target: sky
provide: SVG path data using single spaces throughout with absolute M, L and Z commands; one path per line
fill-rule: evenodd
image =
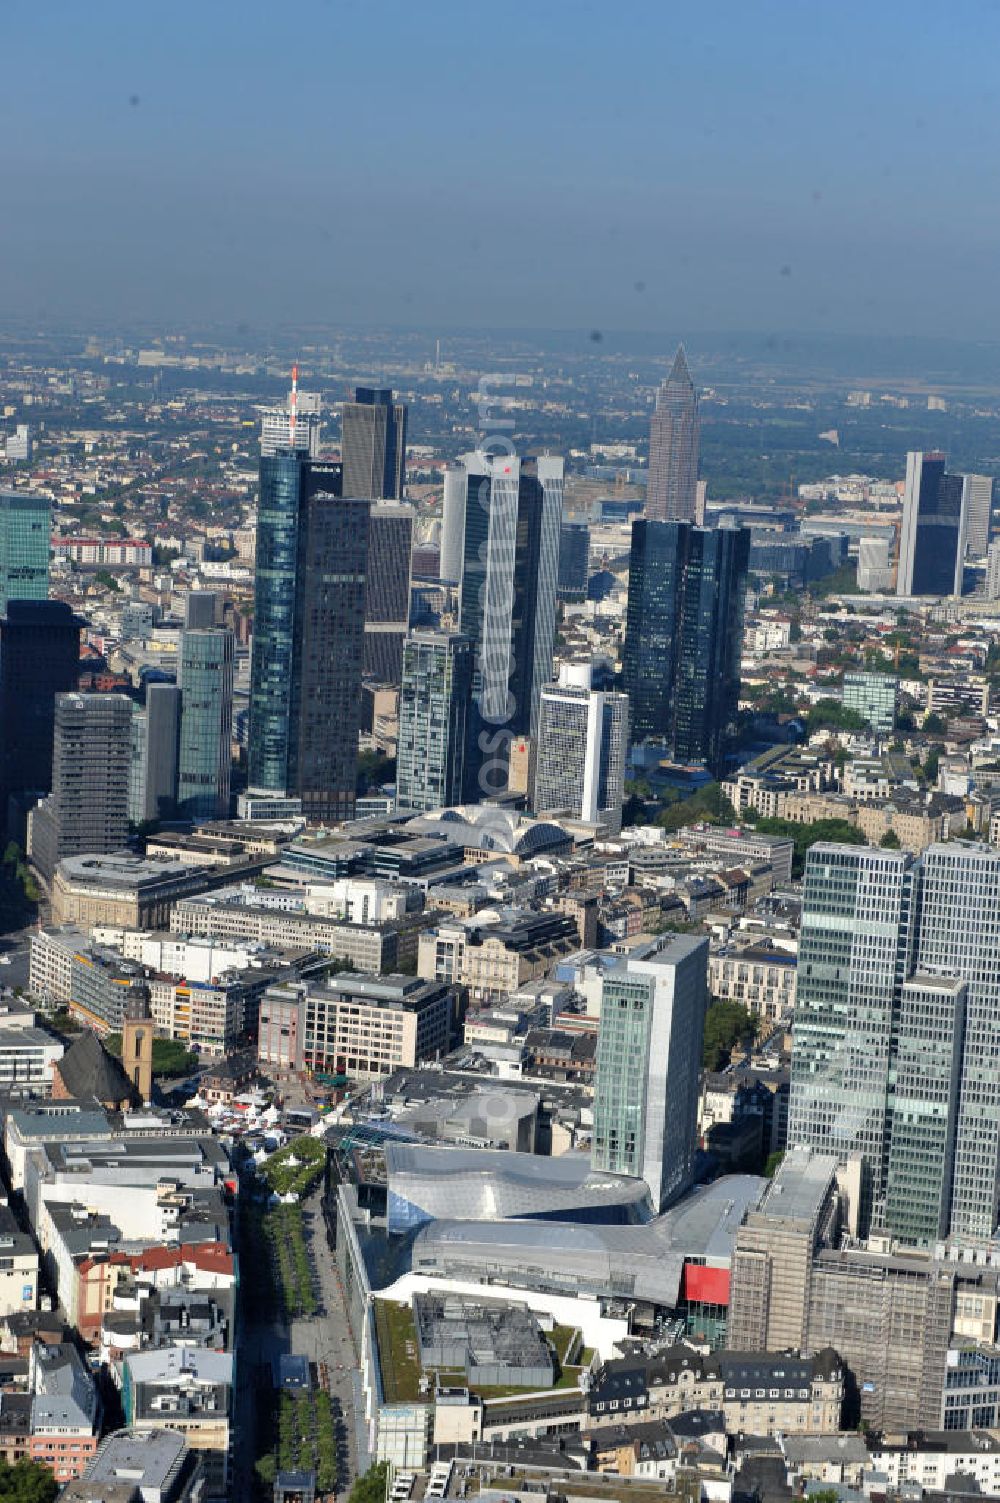
M 1000 2 L 906 0 L 687 0 L 507 0 L 496 6 L 469 0 L 160 0 L 5 0 L 2 33 L 0 244 L 0 314 L 109 325 L 288 324 L 627 330 L 839 332 L 1000 339 Z

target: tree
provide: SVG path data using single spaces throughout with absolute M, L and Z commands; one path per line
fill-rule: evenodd
M 898 836 L 894 830 L 890 828 L 882 837 L 880 841 L 880 847 L 886 849 L 900 849 L 901 843 Z
M 387 1463 L 381 1462 L 374 1465 L 354 1482 L 348 1497 L 348 1503 L 384 1503 L 388 1468 Z
M 706 1069 L 716 1070 L 724 1067 L 735 1044 L 745 1037 L 754 1037 L 757 1025 L 754 1017 L 743 1005 L 728 999 L 711 1001 L 706 1014 L 703 1050 L 703 1064 Z
M 810 710 L 807 717 L 807 726 L 810 734 L 818 730 L 826 728 L 842 730 L 862 730 L 867 724 L 865 718 L 856 711 L 844 707 L 839 701 L 831 699 L 820 699 Z
M 177 1078 L 189 1074 L 198 1068 L 198 1057 L 195 1053 L 189 1052 L 181 1041 L 154 1036 L 152 1054 L 152 1069 L 154 1075 L 170 1078 Z M 121 1057 L 122 1041 L 120 1034 L 109 1034 L 104 1040 L 104 1044 L 109 1053 L 116 1057 Z
M 0 1458 L 0 1498 L 5 1503 L 53 1503 L 60 1490 L 51 1470 L 42 1464 L 28 1460 L 23 1460 L 11 1465 Z
M 764 1169 L 764 1176 L 767 1178 L 773 1178 L 784 1157 L 784 1151 L 780 1150 L 770 1154 L 766 1161 Z
M 924 719 L 922 726 L 923 731 L 929 734 L 944 734 L 947 730 L 947 725 L 944 719 L 935 712 L 930 712 Z

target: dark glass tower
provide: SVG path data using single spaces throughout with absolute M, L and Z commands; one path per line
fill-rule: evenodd
M 367 570 L 367 590 L 363 669 L 365 678 L 374 682 L 399 686 L 401 682 L 403 647 L 409 625 L 413 520 L 413 509 L 405 503 L 381 502 L 371 506 Z
M 55 703 L 55 695 L 75 690 L 79 669 L 79 641 L 82 622 L 65 602 L 11 600 L 0 620 L 0 834 L 8 827 L 8 799 L 25 801 L 27 794 L 45 795 L 51 791 Z M 10 827 L 11 833 L 22 839 L 21 820 L 15 817 Z
M 563 459 L 544 455 L 532 466 L 513 457 L 467 456 L 467 490 L 459 616 L 460 629 L 472 642 L 475 661 L 472 714 L 469 723 L 470 747 L 466 760 L 466 798 L 478 798 L 505 785 L 504 769 L 509 738 L 536 733 L 541 690 L 551 677 L 554 637 L 563 481 Z M 486 764 L 494 769 L 486 778 Z
M 634 740 L 652 739 L 665 741 L 675 761 L 706 764 L 716 775 L 721 771 L 726 731 L 736 717 L 745 589 L 750 543 L 749 531 L 737 528 L 701 529 L 689 524 L 641 520 L 633 524 L 625 645 L 623 654 L 624 684 L 630 698 Z
M 234 639 L 229 629 L 205 627 L 184 631 L 181 638 L 181 706 L 178 763 L 177 809 L 181 818 L 195 820 L 227 817 L 229 813 L 233 707 Z
M 912 452 L 908 454 L 897 578 L 897 594 L 902 596 L 921 595 L 943 596 L 962 595 L 965 527 L 963 515 L 963 499 L 968 494 L 962 475 L 948 475 L 945 470 L 945 454 Z
M 659 389 L 650 429 L 649 462 L 645 515 L 650 519 L 695 521 L 697 517 L 697 486 L 700 430 L 697 393 L 688 368 L 684 348 L 679 346 L 669 375 Z
M 250 788 L 299 797 L 309 821 L 330 823 L 353 815 L 360 708 L 370 501 L 340 498 L 340 469 L 283 450 L 261 459 L 256 551 L 255 612 L 251 674 L 248 770 Z
M 357 387 L 354 401 L 343 404 L 342 436 L 343 494 L 347 497 L 375 500 L 401 499 L 404 492 L 407 409 L 405 404 L 393 402 L 391 389 Z
M 589 579 L 589 556 L 590 538 L 588 525 L 580 523 L 563 522 L 561 528 L 559 563 L 558 592 L 560 598 L 581 600 L 585 598 Z
M 69 855 L 106 854 L 121 850 L 127 840 L 132 703 L 125 695 L 113 693 L 91 694 L 67 693 L 56 696 L 51 794 L 31 812 L 29 820 L 29 849 L 32 859 L 47 881 L 51 879 L 59 862 Z

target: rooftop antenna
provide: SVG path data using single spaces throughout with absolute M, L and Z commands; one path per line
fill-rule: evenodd
M 292 382 L 290 396 L 289 427 L 289 434 L 290 448 L 294 453 L 295 447 L 297 412 L 297 391 L 298 369 L 297 363 L 293 363 L 292 370 Z

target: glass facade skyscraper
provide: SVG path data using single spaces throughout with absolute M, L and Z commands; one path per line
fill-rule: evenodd
M 342 435 L 343 493 L 345 497 L 378 500 L 402 499 L 404 493 L 407 409 L 405 404 L 393 402 L 392 391 L 388 389 L 357 387 L 354 400 L 343 403 Z
M 177 760 L 177 807 L 180 818 L 198 820 L 228 817 L 232 752 L 234 641 L 231 631 L 220 628 L 198 628 L 182 632 L 180 670 L 181 705 L 179 744 Z
M 897 578 L 897 594 L 901 596 L 945 596 L 962 594 L 964 569 L 965 533 L 963 501 L 974 494 L 966 491 L 963 476 L 946 474 L 944 453 L 909 452 L 907 461 Z
M 467 797 L 477 798 L 504 785 L 507 747 L 511 736 L 536 735 L 541 690 L 551 677 L 555 623 L 564 464 L 561 458 L 542 456 L 533 464 L 513 456 L 466 455 L 467 490 L 458 625 L 472 643 L 475 656 L 474 709 L 469 728 L 470 746 L 466 762 Z
M 73 692 L 57 695 L 55 705 L 52 792 L 29 816 L 29 849 L 31 857 L 48 882 L 60 860 L 72 855 L 109 854 L 124 847 L 128 830 L 128 801 L 132 703 L 125 695 L 113 693 L 85 694 Z
M 312 822 L 335 822 L 353 814 L 360 712 L 370 501 L 340 498 L 340 466 L 326 465 L 286 451 L 261 459 L 256 551 L 254 632 L 251 671 L 248 771 L 251 789 L 300 797 L 304 815 Z
M 84 623 L 64 601 L 10 601 L 0 617 L 0 834 L 8 827 L 8 801 L 12 796 L 24 805 L 27 794 L 47 794 L 51 789 L 54 731 L 55 695 L 76 689 L 79 670 L 80 630 Z M 11 834 L 23 841 L 22 815 L 17 815 L 10 826 Z
M 976 843 L 953 842 L 931 846 L 918 858 L 903 852 L 821 844 L 812 847 L 806 863 L 787 1142 L 846 1157 L 860 1152 L 866 1168 L 862 1220 L 908 1241 L 931 1243 L 939 1237 L 988 1238 L 996 1228 L 1000 1188 L 1000 1067 L 995 1044 L 1000 1022 L 1000 851 Z
M 0 614 L 5 613 L 9 600 L 44 600 L 48 597 L 51 520 L 50 502 L 45 498 L 25 492 L 0 491 Z
M 721 771 L 726 733 L 735 718 L 738 700 L 745 590 L 750 544 L 750 532 L 739 528 L 701 529 L 686 523 L 641 520 L 633 523 L 622 681 L 630 699 L 633 741 L 648 739 L 665 742 L 675 760 L 685 763 L 705 763 L 714 773 Z
M 403 645 L 409 626 L 412 543 L 414 515 L 412 507 L 405 503 L 373 502 L 370 513 L 363 671 L 367 681 L 399 686 L 402 672 Z
M 593 1168 L 642 1177 L 649 1187 L 655 1210 L 662 1209 L 688 1188 L 693 1178 L 697 1135 L 697 1109 L 707 998 L 708 940 L 688 935 L 672 940 L 653 960 L 629 960 L 603 976 L 591 1156 Z
M 695 522 L 698 518 L 697 491 L 700 430 L 697 393 L 689 371 L 684 350 L 680 345 L 668 377 L 659 388 L 650 427 L 649 460 L 645 516 L 651 519 Z
M 397 756 L 397 806 L 405 809 L 426 810 L 461 803 L 467 733 L 467 721 L 471 703 L 472 677 L 472 649 L 468 638 L 458 633 L 414 631 L 404 645 Z

